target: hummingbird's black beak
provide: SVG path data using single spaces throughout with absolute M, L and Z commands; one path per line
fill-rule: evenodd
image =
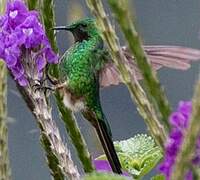
M 56 26 L 58 27 L 53 27 L 52 30 L 62 30 L 71 31 L 73 28 L 70 26 Z

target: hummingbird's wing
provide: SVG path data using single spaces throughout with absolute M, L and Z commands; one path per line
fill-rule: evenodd
M 190 66 L 190 63 L 194 61 L 200 60 L 200 50 L 185 47 L 177 46 L 171 46 L 159 45 L 157 46 L 144 46 L 145 51 L 151 63 L 154 70 L 157 70 L 163 67 L 167 67 L 175 69 L 183 70 L 187 70 Z M 106 87 L 112 85 L 117 85 L 122 82 L 119 76 L 118 70 L 113 62 L 109 62 L 101 69 L 100 74 L 100 81 L 101 87 Z M 134 72 L 135 76 L 138 80 L 142 79 L 142 76 L 136 64 L 133 60 L 134 58 L 129 51 L 127 47 L 122 47 L 123 52 L 126 57 L 126 59 L 124 63 L 130 67 L 132 76 Z

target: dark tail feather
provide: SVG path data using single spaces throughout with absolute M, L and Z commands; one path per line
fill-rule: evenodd
M 101 143 L 107 158 L 114 173 L 121 174 L 122 174 L 121 167 L 121 165 L 119 159 L 115 150 L 114 146 L 110 133 L 106 124 L 104 121 L 105 120 L 98 120 L 94 118 L 93 113 L 88 112 L 84 112 L 83 114 L 87 119 L 88 120 L 92 123 L 95 128 L 98 135 L 99 139 Z
M 114 173 L 121 174 L 122 174 L 120 161 L 119 160 L 116 151 L 115 151 L 113 142 L 110 135 L 109 134 L 107 130 L 107 128 L 104 123 L 105 122 L 99 121 L 95 127 L 99 138 L 103 147 L 105 153 L 112 169 Z

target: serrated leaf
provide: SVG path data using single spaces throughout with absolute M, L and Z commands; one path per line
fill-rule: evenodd
M 90 173 L 92 174 L 88 174 L 82 179 L 85 180 L 127 180 L 125 177 L 109 173 Z
M 115 147 L 123 169 L 124 170 L 126 171 L 135 178 L 139 178 L 145 175 L 154 168 L 161 159 L 163 156 L 162 151 L 155 143 L 152 137 L 149 136 L 145 134 L 141 134 L 137 135 L 132 138 L 126 140 L 114 142 Z M 106 159 L 106 155 L 102 155 L 96 159 Z
M 155 147 L 155 143 L 152 137 L 149 136 L 145 134 L 139 134 L 131 138 L 126 140 L 118 141 L 114 142 L 116 150 L 119 152 L 124 152 L 135 155 L 143 154 L 147 151 L 145 150 L 153 149 L 151 148 Z
M 133 177 L 138 178 L 142 177 L 155 167 L 155 165 L 159 162 L 162 157 L 162 153 L 161 149 L 157 146 L 156 145 L 152 137 L 149 136 L 145 134 L 140 134 L 142 135 L 137 135 L 132 138 L 126 140 L 120 141 L 114 143 L 120 159 L 120 161 L 124 170 L 129 171 L 127 172 L 133 176 Z

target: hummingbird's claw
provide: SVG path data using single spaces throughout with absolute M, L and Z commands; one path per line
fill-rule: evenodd
M 35 80 L 35 84 L 31 87 L 34 88 L 34 92 L 41 91 L 43 91 L 46 96 L 47 92 L 48 91 L 55 91 L 55 88 L 44 84 L 46 83 L 44 82 L 48 79 L 41 80 L 37 80 L 39 79 Z

